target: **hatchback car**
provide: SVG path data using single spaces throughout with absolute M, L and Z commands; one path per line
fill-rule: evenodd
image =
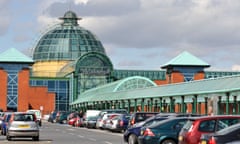
M 9 122 L 7 126 L 7 130 L 6 137 L 7 140 L 11 140 L 12 138 L 19 137 L 31 137 L 33 140 L 38 141 L 39 139 L 39 127 L 36 116 L 34 113 L 18 112 L 16 112 L 12 114 Z
M 110 125 L 109 130 L 116 132 L 122 132 L 126 130 L 128 126 L 129 120 L 131 115 L 127 114 L 121 114 L 119 115 L 114 117 L 110 120 L 111 126 Z
M 141 128 L 144 127 L 145 127 L 152 124 L 157 122 L 160 121 L 167 119 L 167 117 L 156 116 L 152 116 L 154 117 L 151 117 L 147 119 L 144 121 L 137 123 L 130 127 L 128 127 L 124 133 L 123 137 L 125 142 L 127 142 L 129 144 L 136 144 L 138 143 L 138 139 L 137 139 L 140 134 Z
M 178 142 L 178 135 L 181 129 L 186 123 L 188 121 L 189 117 L 174 117 L 167 119 L 150 125 L 146 127 L 141 128 L 141 134 L 138 138 L 138 143 L 141 144 L 177 144 Z
M 200 139 L 200 144 L 221 144 L 232 143 L 236 143 L 238 142 L 239 144 L 240 138 L 240 123 L 233 125 L 223 129 L 215 133 L 211 134 L 203 134 Z
M 202 134 L 213 133 L 227 127 L 240 122 L 240 116 L 226 115 L 220 115 L 216 116 L 208 116 L 191 118 L 186 124 L 182 129 L 179 134 L 179 144 L 199 144 L 200 140 L 200 138 Z

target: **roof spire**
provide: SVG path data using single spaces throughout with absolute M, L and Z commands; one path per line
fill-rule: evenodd
M 64 15 L 64 17 L 60 17 L 59 19 L 64 20 L 63 24 L 61 25 L 76 25 L 74 26 L 78 25 L 78 20 L 81 20 L 83 18 L 78 18 L 76 14 L 76 13 L 73 12 L 69 10 L 70 11 L 67 11 Z

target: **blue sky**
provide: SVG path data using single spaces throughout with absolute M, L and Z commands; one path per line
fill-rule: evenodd
M 240 1 L 238 0 L 176 0 L 131 0 L 129 1 L 121 0 L 30 0 L 0 0 L 0 14 L 1 18 L 0 27 L 0 52 L 4 51 L 9 48 L 13 47 L 29 55 L 43 32 L 53 25 L 60 22 L 58 18 L 63 16 L 67 10 L 71 10 L 77 13 L 78 16 L 84 18 L 78 23 L 83 27 L 91 31 L 98 36 L 105 48 L 108 55 L 116 69 L 137 69 L 158 70 L 163 65 L 182 52 L 187 51 L 198 57 L 211 65 L 210 70 L 233 71 L 240 71 L 240 65 L 239 57 L 240 35 L 239 31 L 240 27 Z

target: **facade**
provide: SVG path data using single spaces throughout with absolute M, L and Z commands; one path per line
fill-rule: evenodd
M 1 81 L 0 94 L 0 109 L 18 111 L 24 111 L 28 109 L 41 109 L 43 113 L 49 113 L 54 110 L 60 110 L 64 111 L 73 110 L 78 110 L 116 108 L 124 108 L 130 111 L 149 111 L 178 112 L 207 113 L 209 107 L 214 108 L 214 113 L 240 113 L 240 99 L 238 95 L 240 91 L 239 76 L 240 72 L 223 72 L 205 71 L 210 65 L 191 54 L 187 52 L 183 52 L 165 64 L 158 70 L 121 70 L 115 69 L 111 61 L 107 55 L 101 41 L 90 31 L 80 26 L 77 20 L 80 20 L 75 13 L 71 11 L 67 11 L 61 18 L 62 22 L 54 26 L 42 35 L 33 50 L 32 58 L 27 57 L 15 49 L 10 49 L 0 55 L 0 77 Z M 223 107 L 220 112 L 219 106 Z M 226 82 L 231 84 L 226 86 Z

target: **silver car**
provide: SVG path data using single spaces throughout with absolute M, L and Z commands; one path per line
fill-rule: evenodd
M 19 137 L 31 137 L 33 140 L 38 141 L 39 139 L 39 125 L 38 125 L 36 116 L 34 113 L 20 112 L 16 112 L 12 114 L 8 125 L 7 128 L 6 138 L 7 140 L 11 140 L 12 138 Z

